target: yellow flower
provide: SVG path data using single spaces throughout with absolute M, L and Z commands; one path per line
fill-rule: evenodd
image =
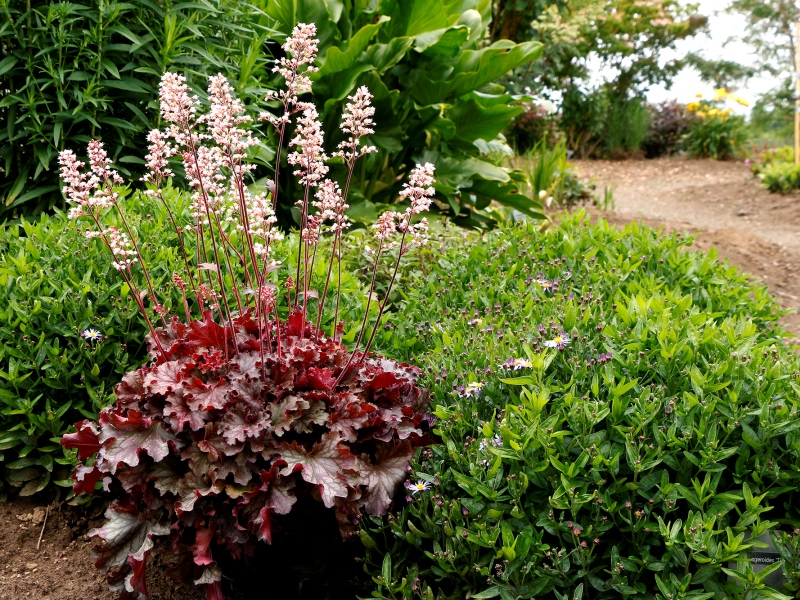
M 745 99 L 739 96 L 738 96 L 734 98 L 735 101 L 741 105 L 746 107 L 749 106 L 749 102 Z
M 725 98 L 729 95 L 726 89 L 727 88 L 722 87 L 715 90 L 714 97 L 715 101 L 717 99 Z
M 708 116 L 714 117 L 712 116 L 716 116 L 721 113 L 720 112 L 717 108 L 710 108 L 708 112 Z
M 729 108 L 728 108 L 724 110 L 720 113 L 726 116 L 727 116 L 733 113 L 733 109 Z
M 699 93 L 697 95 L 696 93 L 696 98 L 702 98 L 703 96 L 703 94 Z
M 686 105 L 686 107 L 688 111 L 693 112 L 699 109 L 700 107 L 700 103 L 698 102 L 691 102 Z
M 698 111 L 697 114 L 699 117 L 704 118 L 706 117 L 706 113 L 703 111 Z

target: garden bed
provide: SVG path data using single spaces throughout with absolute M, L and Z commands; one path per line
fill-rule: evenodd
M 585 174 L 593 169 L 602 183 L 617 180 L 617 213 L 602 215 L 619 225 L 640 216 L 652 226 L 701 232 L 697 245 L 705 250 L 713 245 L 734 263 L 762 278 L 776 291 L 791 290 L 777 296 L 790 308 L 795 288 L 785 286 L 800 286 L 795 271 L 782 266 L 797 258 L 795 249 L 767 237 L 768 227 L 791 227 L 798 213 L 785 198 L 763 195 L 755 183 L 744 177 L 741 165 L 671 160 L 623 163 L 580 163 Z M 101 506 L 95 505 L 80 510 L 63 504 L 46 507 L 43 501 L 17 499 L 0 506 L 0 599 L 49 598 L 60 600 L 79 598 L 116 599 L 107 590 L 103 575 L 94 568 L 85 534 L 91 528 L 100 525 Z M 148 572 L 148 586 L 152 600 L 172 599 L 199 600 L 205 595 L 193 586 L 179 583 L 169 576 L 171 569 L 162 550 L 153 554 Z M 723 209 L 717 221 L 706 220 L 713 208 L 711 201 L 730 208 L 748 198 L 753 210 L 752 226 L 729 227 Z M 229 600 L 241 600 L 255 596 L 235 589 L 229 592 Z M 783 323 L 797 333 L 800 329 L 791 316 Z M 772 203 L 781 207 L 772 210 L 779 215 L 766 225 Z M 317 541 L 320 537 L 311 531 L 306 538 Z M 261 568 L 247 567 L 252 572 L 264 573 Z M 319 594 L 314 599 L 330 598 L 334 596 Z M 740 178 L 731 184 L 726 177 Z M 243 575 L 230 573 L 243 582 Z M 662 213 L 654 209 L 666 206 Z

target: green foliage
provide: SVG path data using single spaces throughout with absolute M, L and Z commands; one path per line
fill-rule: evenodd
M 800 7 L 796 3 L 783 0 L 732 0 L 727 11 L 741 13 L 745 18 L 746 28 L 741 39 L 751 47 L 759 60 L 756 66 L 757 72 L 764 71 L 774 75 L 783 74 L 794 71 L 794 55 L 795 47 L 793 39 L 795 24 L 800 18 Z
M 602 222 L 592 225 L 580 215 L 563 217 L 561 225 L 543 232 L 528 224 L 482 238 L 480 245 L 447 244 L 442 256 L 420 257 L 425 285 L 409 296 L 400 313 L 395 352 L 425 364 L 426 384 L 437 398 L 435 431 L 443 442 L 423 452 L 409 477 L 430 483 L 430 491 L 412 494 L 388 522 L 371 519 L 363 525 L 367 570 L 373 577 L 376 598 L 695 598 L 785 598 L 762 584 L 764 575 L 729 567 L 759 545 L 746 537 L 794 529 L 800 522 L 797 499 L 800 461 L 798 357 L 782 346 L 775 321 L 781 313 L 764 288 L 749 283 L 745 275 L 708 254 L 686 251 L 691 241 L 678 235 L 663 236 L 634 224 L 621 232 Z M 564 332 L 572 340 L 560 350 L 544 344 Z M 507 359 L 517 359 L 518 371 L 500 367 Z M 741 588 L 727 575 L 748 580 Z
M 532 38 L 543 42 L 547 49 L 546 56 L 530 68 L 519 67 L 509 79 L 508 89 L 519 91 L 529 87 L 536 93 L 546 97 L 563 96 L 561 127 L 568 139 L 568 148 L 586 157 L 600 145 L 609 118 L 608 107 L 626 103 L 652 85 L 670 82 L 685 64 L 682 58 L 676 51 L 671 60 L 653 60 L 654 56 L 665 56 L 668 49 L 674 50 L 676 41 L 691 37 L 705 26 L 706 18 L 698 14 L 698 5 L 681 3 L 675 0 L 659 0 L 652 2 L 641 2 L 637 0 L 572 0 L 567 3 L 555 3 L 543 10 L 532 24 Z M 615 75 L 613 79 L 598 86 L 592 79 L 598 61 Z
M 650 112 L 645 104 L 638 97 L 627 101 L 613 105 L 609 111 L 607 129 L 604 140 L 605 150 L 611 158 L 625 158 L 639 153 L 643 142 L 648 134 L 651 122 Z
M 690 156 L 696 158 L 709 158 L 717 160 L 730 160 L 741 156 L 746 152 L 745 148 L 748 138 L 743 117 L 730 115 L 720 112 L 713 114 L 709 113 L 691 121 L 689 128 L 683 139 L 683 145 Z
M 252 85 L 252 77 L 265 67 L 259 51 L 267 30 L 254 24 L 247 5 L 231 0 L 199 0 L 189 3 L 100 0 L 75 2 L 0 0 L 0 205 L 0 220 L 34 214 L 63 204 L 56 162 L 57 153 L 65 148 L 82 149 L 91 137 L 103 138 L 110 156 L 125 175 L 139 173 L 147 149 L 144 132 L 157 125 L 157 83 L 165 70 L 178 69 L 204 87 L 203 75 L 222 72 L 238 84 L 239 93 Z
M 785 194 L 800 189 L 800 165 L 797 165 L 793 162 L 783 162 L 775 161 L 761 168 L 758 176 L 764 187 L 773 193 L 778 192 Z
M 528 180 L 532 197 L 541 199 L 547 206 L 564 207 L 570 208 L 592 199 L 594 185 L 579 178 L 573 166 L 567 161 L 566 152 L 566 146 L 563 140 L 550 149 L 546 140 L 542 140 L 523 156 L 515 158 L 513 162 L 521 167 Z
M 748 123 L 749 132 L 754 144 L 765 144 L 771 146 L 789 145 L 793 143 L 794 129 L 794 113 L 795 105 L 793 97 L 794 87 L 792 80 L 786 80 L 783 84 L 773 91 L 765 93 L 757 100 L 753 106 Z
M 499 150 L 509 152 L 501 134 L 530 98 L 507 94 L 493 81 L 517 67 L 531 62 L 541 54 L 542 46 L 537 42 L 514 43 L 500 40 L 487 46 L 481 45 L 490 21 L 490 3 L 486 0 L 468 0 L 458 3 L 435 0 L 386 0 L 382 2 L 344 4 L 338 0 L 326 0 L 273 2 L 262 0 L 260 6 L 269 18 L 267 22 L 285 37 L 298 22 L 315 22 L 320 42 L 313 94 L 325 129 L 327 152 L 332 153 L 343 138 L 337 127 L 346 97 L 365 84 L 374 96 L 376 129 L 369 140 L 379 151 L 365 158 L 355 172 L 349 204 L 354 218 L 375 219 L 380 205 L 395 203 L 404 176 L 418 162 L 432 162 L 436 168 L 436 210 L 462 225 L 473 227 L 492 225 L 491 219 L 479 213 L 493 201 L 536 217 L 540 205 L 519 192 L 524 183 L 521 173 L 501 167 L 490 158 Z M 287 212 L 298 195 L 290 186 L 290 168 L 283 169 L 280 184 Z M 331 166 L 336 179 L 344 179 L 344 167 Z

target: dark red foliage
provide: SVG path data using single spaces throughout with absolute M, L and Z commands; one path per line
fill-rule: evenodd
M 217 324 L 207 312 L 203 320 L 186 325 L 175 320 L 166 330 L 157 330 L 164 353 L 150 365 L 126 375 L 116 389 L 117 403 L 101 412 L 98 425 L 85 421 L 76 426 L 77 432 L 62 437 L 62 446 L 79 449 L 81 464 L 75 472 L 75 492 L 92 492 L 99 479 L 116 498 L 106 513 L 106 525 L 89 533 L 99 539 L 97 566 L 109 568 L 109 579 L 119 592 L 144 594 L 144 561 L 155 536 L 170 535 L 175 553 L 193 559 L 195 583 L 206 586 L 208 598 L 222 598 L 215 550 L 236 558 L 252 554 L 252 543 L 272 541 L 272 527 L 288 514 L 299 495 L 308 495 L 334 510 L 343 538 L 354 534 L 361 511 L 376 515 L 385 514 L 400 483 L 404 480 L 414 448 L 429 443 L 422 412 L 427 404 L 427 394 L 417 386 L 419 369 L 378 356 L 356 356 L 338 383 L 350 355 L 341 343 L 322 336 L 296 312 L 277 328 L 264 332 L 262 349 L 257 326 L 249 314 L 234 320 L 236 332 Z

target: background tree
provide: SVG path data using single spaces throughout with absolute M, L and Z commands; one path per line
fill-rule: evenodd
M 775 145 L 791 143 L 794 105 L 793 99 L 794 83 L 790 75 L 794 70 L 795 45 L 797 41 L 794 37 L 795 23 L 800 21 L 800 3 L 794 0 L 733 0 L 728 10 L 745 16 L 747 23 L 745 33 L 739 38 L 753 48 L 756 59 L 754 71 L 782 77 L 781 83 L 773 89 L 765 92 L 753 108 L 750 125 L 756 140 Z

